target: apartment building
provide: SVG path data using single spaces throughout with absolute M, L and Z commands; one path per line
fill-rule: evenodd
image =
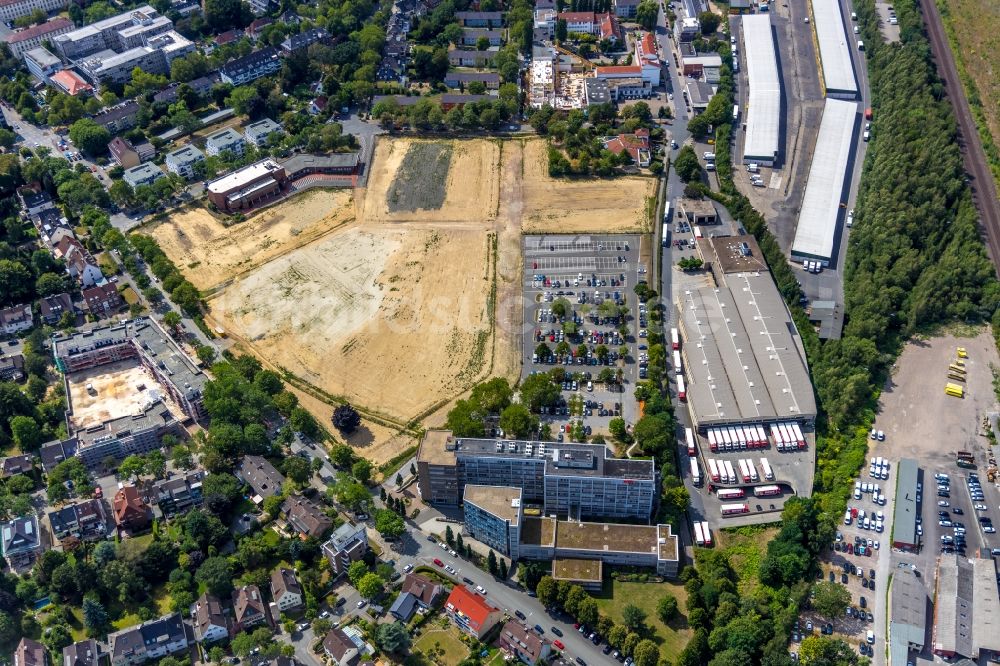
M 281 60 L 276 49 L 272 47 L 267 47 L 242 57 L 231 60 L 220 68 L 220 74 L 222 81 L 237 86 L 251 82 L 259 78 L 278 72 L 281 67 Z
M 285 477 L 268 461 L 261 456 L 247 455 L 242 458 L 235 471 L 235 476 L 251 487 L 255 495 L 254 501 L 259 503 L 265 498 L 280 494 L 282 485 L 285 481 Z
M 73 30 L 73 22 L 63 17 L 57 17 L 34 26 L 23 29 L 5 36 L 3 40 L 8 46 L 14 58 L 20 58 L 28 51 L 42 46 L 45 41 L 50 41 L 57 36 Z
M 301 535 L 320 538 L 333 527 L 333 521 L 315 504 L 301 495 L 293 494 L 286 499 L 282 506 L 288 525 Z
M 185 650 L 189 644 L 181 614 L 173 613 L 108 635 L 111 658 L 111 666 L 128 666 L 141 663 Z
M 53 536 L 61 540 L 70 537 L 84 541 L 107 538 L 108 530 L 108 518 L 102 502 L 96 498 L 79 503 L 65 506 L 47 513 L 47 517 Z
M 227 151 L 232 153 L 238 157 L 242 157 L 245 151 L 246 142 L 241 134 L 232 128 L 226 128 L 207 137 L 205 145 L 205 152 L 210 156 L 215 156 Z
M 126 169 L 122 175 L 122 179 L 133 188 L 145 185 L 151 185 L 156 181 L 166 175 L 163 172 L 157 165 L 150 163 L 146 163 Z
M 168 171 L 176 174 L 189 180 L 194 179 L 196 176 L 195 166 L 205 160 L 205 155 L 199 149 L 194 146 L 189 144 L 168 153 L 165 157 L 164 163 Z
M 144 39 L 173 29 L 173 22 L 162 16 L 150 5 L 144 5 L 130 11 L 107 18 L 57 36 L 52 40 L 54 48 L 66 60 L 75 60 L 105 50 L 122 51 L 144 44 Z
M 587 518 L 649 520 L 655 509 L 658 496 L 658 473 L 652 460 L 630 460 L 610 458 L 605 448 L 582 444 L 464 438 L 457 438 L 446 430 L 429 430 L 422 439 L 418 454 L 419 487 L 423 501 L 454 507 L 461 503 L 466 484 L 486 486 L 511 486 L 523 490 L 522 502 L 540 505 L 546 513 L 578 519 Z
M 30 303 L 18 305 L 0 309 L 0 332 L 9 335 L 14 335 L 19 332 L 28 330 L 33 327 L 33 322 L 32 307 Z
M 37 79 L 42 82 L 49 82 L 51 76 L 63 69 L 63 63 L 58 57 L 42 47 L 36 47 L 23 52 L 23 57 L 26 66 L 30 73 Z
M 51 13 L 61 11 L 67 7 L 67 0 L 4 0 L 0 5 L 0 21 L 12 21 L 20 17 L 30 15 L 37 10 L 41 10 L 47 13 Z
M 360 560 L 368 550 L 368 542 L 366 530 L 363 524 L 357 526 L 346 523 L 335 530 L 330 539 L 324 543 L 322 549 L 330 564 L 335 578 L 345 573 L 352 562 Z
M 464 514 L 465 526 L 472 537 L 514 560 L 518 559 L 519 530 L 522 492 L 520 488 L 482 486 L 469 484 L 464 487 Z
M 28 638 L 22 638 L 20 642 L 18 643 L 13 655 L 13 662 L 14 666 L 48 666 L 49 662 L 46 647 L 40 643 Z
M 152 74 L 165 75 L 169 73 L 168 65 L 162 52 L 147 46 L 141 46 L 118 53 L 108 50 L 102 51 L 77 61 L 77 65 L 82 73 L 95 85 L 99 85 L 103 83 L 126 83 L 131 80 L 131 74 L 135 67 Z
M 205 474 L 204 470 L 193 470 L 175 475 L 170 478 L 157 481 L 152 485 L 150 496 L 164 514 L 168 516 L 186 511 L 203 502 L 203 482 Z
M 257 626 L 270 624 L 270 620 L 265 602 L 259 588 L 255 585 L 245 585 L 234 590 L 233 599 L 235 626 L 236 630 L 240 631 Z
M 229 621 L 223 610 L 220 600 L 206 592 L 191 606 L 191 615 L 194 628 L 195 640 L 200 643 L 210 643 L 229 637 Z
M 247 141 L 259 149 L 267 146 L 269 140 L 272 135 L 283 131 L 281 125 L 267 117 L 258 121 L 247 125 L 244 129 L 244 134 Z

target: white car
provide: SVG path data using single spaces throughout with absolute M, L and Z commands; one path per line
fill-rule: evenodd
M 412 564 L 409 564 L 405 565 L 403 570 L 405 573 L 409 573 L 413 569 L 413 565 Z
M 853 226 L 854 211 L 855 210 L 851 209 L 848 214 L 846 222 L 846 226 L 850 228 L 851 227 Z
M 944 500 L 939 500 L 937 504 L 938 504 L 939 507 L 949 507 L 950 505 L 948 501 Z
M 483 586 L 479 585 L 478 584 L 475 588 L 476 592 L 480 593 L 478 594 L 486 595 L 486 590 Z
M 985 533 L 989 533 L 991 534 L 996 532 L 996 528 L 992 526 L 993 525 L 983 526 L 983 530 Z
M 974 506 L 975 510 L 980 511 L 987 511 L 988 509 L 986 505 L 982 504 L 975 504 Z
M 873 547 L 875 550 L 879 550 L 880 548 L 880 544 L 879 540 L 875 540 L 873 546 Z M 920 530 L 922 533 L 922 528 Z
M 357 608 L 362 608 L 368 603 L 364 600 L 359 600 L 356 605 Z

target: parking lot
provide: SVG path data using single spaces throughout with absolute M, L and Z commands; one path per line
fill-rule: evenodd
M 646 339 L 648 321 L 645 305 L 638 302 L 634 289 L 639 281 L 649 281 L 649 263 L 640 246 L 644 242 L 639 235 L 578 235 L 574 236 L 527 236 L 524 240 L 524 313 L 523 376 L 562 368 L 562 403 L 550 412 L 541 414 L 542 422 L 552 425 L 553 436 L 562 439 L 560 430 L 576 420 L 591 431 L 587 434 L 607 433 L 610 419 L 619 416 L 632 425 L 638 418 L 637 407 L 632 396 L 635 382 L 644 377 L 648 354 Z

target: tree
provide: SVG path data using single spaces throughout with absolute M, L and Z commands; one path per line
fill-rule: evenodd
M 555 606 L 558 593 L 555 580 L 551 576 L 543 575 L 538 582 L 535 591 L 540 602 L 546 607 L 550 607 Z
M 390 510 L 386 509 L 382 509 L 375 513 L 375 526 L 377 531 L 385 538 L 390 540 L 397 538 L 403 534 L 405 530 L 405 525 L 402 517 Z
M 644 29 L 654 32 L 658 19 L 659 8 L 655 0 L 643 0 L 639 4 L 636 10 L 636 19 Z
M 556 39 L 559 43 L 563 43 L 567 40 L 568 34 L 568 27 L 566 19 L 558 19 L 556 25 L 556 30 L 555 35 Z
M 358 561 L 352 562 L 348 569 L 347 576 L 353 586 L 358 587 L 361 580 L 369 571 L 368 566 L 365 562 L 360 560 Z
M 91 597 L 86 597 L 83 601 L 82 610 L 85 624 L 90 635 L 93 636 L 101 634 L 108 624 L 108 616 L 106 611 L 102 604 L 97 600 Z
M 630 631 L 638 633 L 644 628 L 644 624 L 646 617 L 645 611 L 633 604 L 626 604 L 622 610 L 623 623 Z
M 816 583 L 813 588 L 815 595 L 812 601 L 813 607 L 824 616 L 830 618 L 842 617 L 851 600 L 850 592 L 844 586 L 828 581 Z
M 57 294 L 66 290 L 65 280 L 63 276 L 53 273 L 44 273 L 37 278 L 35 285 L 35 289 L 38 295 L 42 297 Z
M 307 484 L 311 475 L 311 470 L 308 461 L 299 456 L 289 456 L 284 461 L 282 465 L 282 469 L 286 476 L 294 482 L 300 485 Z
M 678 610 L 677 600 L 672 596 L 668 595 L 661 598 L 657 603 L 656 607 L 658 616 L 664 624 L 668 624 L 677 616 Z
M 538 418 L 531 413 L 525 405 L 519 403 L 515 403 L 506 407 L 501 414 L 499 421 L 500 426 L 508 436 L 512 436 L 520 439 L 528 437 L 538 426 Z
M 551 380 L 547 374 L 535 374 L 528 377 L 522 382 L 520 390 L 521 402 L 533 411 L 537 411 L 542 406 L 554 405 L 560 398 L 560 389 Z
M 195 575 L 196 581 L 206 586 L 209 592 L 218 597 L 226 597 L 233 591 L 233 572 L 228 558 L 215 556 L 207 558 L 198 569 Z
M 128 480 L 139 476 L 145 471 L 146 465 L 145 461 L 142 456 L 133 454 L 126 457 L 119 465 L 117 474 L 120 478 Z
M 360 416 L 356 410 L 349 404 L 345 403 L 337 407 L 333 413 L 333 424 L 343 435 L 348 435 L 354 432 L 360 425 L 361 421 Z
M 106 152 L 111 135 L 107 129 L 88 118 L 81 118 L 70 125 L 69 134 L 72 141 L 80 150 L 92 156 L 97 156 Z
M 857 656 L 852 647 L 842 640 L 829 638 L 825 636 L 809 635 L 804 638 L 800 646 L 799 655 L 802 666 L 855 666 L 858 662 Z
M 13 305 L 24 301 L 32 294 L 34 282 L 32 275 L 24 265 L 18 262 L 7 259 L 0 259 L 0 304 L 7 305 Z
M 365 459 L 360 459 L 353 464 L 351 468 L 352 475 L 359 481 L 362 483 L 367 483 L 370 479 L 373 466 L 371 462 Z
M 315 419 L 308 411 L 301 407 L 296 407 L 291 412 L 289 416 L 289 423 L 295 431 L 300 432 L 307 437 L 313 439 L 317 439 L 321 433 L 318 424 Z
M 490 573 L 494 576 L 496 576 L 498 572 L 498 567 L 497 556 L 491 548 L 488 557 L 488 568 Z
M 685 145 L 679 151 L 674 161 L 674 167 L 678 175 L 683 181 L 688 182 L 698 179 L 701 171 L 701 167 L 694 149 L 689 145 Z
M 205 365 L 210 365 L 215 359 L 217 354 L 215 349 L 213 347 L 206 345 L 199 345 L 196 350 L 196 354 L 201 362 Z
M 256 115 L 263 106 L 263 102 L 254 86 L 245 85 L 235 88 L 226 99 L 226 104 L 234 109 L 238 114 L 252 116 Z
M 145 455 L 144 462 L 144 469 L 145 473 L 158 479 L 164 478 L 166 474 L 166 459 L 162 452 L 158 450 L 154 450 Z
M 28 416 L 19 415 L 11 418 L 9 424 L 13 440 L 22 451 L 33 451 L 38 449 L 42 443 L 43 438 L 41 428 L 36 420 Z
M 499 578 L 502 580 L 506 580 L 508 576 L 509 572 L 507 562 L 503 559 L 499 559 Z
M 246 10 L 240 0 L 206 0 L 204 7 L 205 21 L 215 34 L 234 28 L 241 28 L 246 25 L 245 16 Z
M 710 11 L 699 13 L 698 18 L 701 28 L 702 34 L 710 36 L 716 32 L 722 20 L 722 17 Z
M 404 625 L 399 622 L 381 624 L 376 635 L 376 642 L 380 648 L 388 652 L 399 654 L 404 653 L 409 649 L 411 641 L 410 636 Z
M 636 666 L 657 666 L 660 657 L 660 653 L 656 643 L 649 639 L 646 639 L 639 642 L 633 651 L 633 654 Z
M 364 598 L 369 600 L 381 594 L 384 588 L 383 580 L 376 573 L 366 573 L 359 581 L 357 587 L 359 594 Z

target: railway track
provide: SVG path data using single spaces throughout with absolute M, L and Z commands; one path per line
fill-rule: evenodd
M 1000 210 L 995 183 L 979 138 L 978 131 L 970 110 L 944 28 L 942 20 L 934 0 L 924 0 L 920 4 L 933 55 L 958 121 L 959 129 L 959 141 L 966 170 L 971 177 L 971 187 L 974 203 L 979 213 L 982 226 L 985 232 L 988 250 L 995 267 L 1000 269 Z

